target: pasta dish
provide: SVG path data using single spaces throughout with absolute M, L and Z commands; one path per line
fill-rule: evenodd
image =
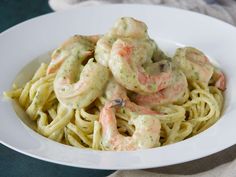
M 213 65 L 204 53 L 193 47 L 184 47 L 176 49 L 174 56 L 170 57 L 161 50 L 153 39 L 149 37 L 146 24 L 131 17 L 121 17 L 106 34 L 89 36 L 77 35 L 73 36 L 52 52 L 50 64 L 42 63 L 30 81 L 23 86 L 13 85 L 12 91 L 4 92 L 6 97 L 16 100 L 26 112 L 30 119 L 34 120 L 37 126 L 36 131 L 42 135 L 55 141 L 80 148 L 88 148 L 98 150 L 126 151 L 151 148 L 167 145 L 189 138 L 207 129 L 219 119 L 224 101 L 223 92 L 226 88 L 225 77 L 222 71 Z

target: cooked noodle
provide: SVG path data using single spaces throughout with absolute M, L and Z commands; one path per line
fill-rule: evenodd
M 101 139 L 101 126 L 99 122 L 99 113 L 106 101 L 104 97 L 100 97 L 93 103 L 86 108 L 73 110 L 69 110 L 59 103 L 53 91 L 53 83 L 55 76 L 55 74 L 46 75 L 47 65 L 43 63 L 36 72 L 32 79 L 23 86 L 24 87 L 19 88 L 14 85 L 13 90 L 5 93 L 5 96 L 16 99 L 23 108 L 24 108 L 31 119 L 36 121 L 38 134 L 39 133 L 55 141 L 81 148 L 90 148 L 98 150 L 102 150 Z M 189 81 L 188 84 L 189 84 L 187 92 L 180 103 L 166 105 L 157 107 L 154 109 L 163 114 L 157 116 L 161 122 L 161 131 L 160 146 L 166 145 L 180 141 L 195 135 L 207 129 L 219 119 L 223 104 L 223 96 L 221 91 L 214 86 L 209 86 L 199 82 Z M 129 124 L 129 116 L 121 111 L 116 113 L 117 117 L 117 125 L 120 133 L 126 136 L 131 136 L 134 131 L 134 127 Z

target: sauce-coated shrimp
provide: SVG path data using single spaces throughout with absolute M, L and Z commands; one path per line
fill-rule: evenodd
M 103 89 L 107 81 L 109 76 L 109 72 L 106 67 L 94 62 L 90 59 L 87 64 L 83 68 L 78 81 L 76 81 L 78 76 L 78 71 L 81 65 L 81 60 L 77 57 L 72 56 L 65 60 L 65 61 L 59 70 L 55 79 L 54 84 L 54 90 L 57 97 L 60 102 L 65 105 L 74 108 L 80 108 L 85 107 L 92 103 L 95 99 L 103 93 Z
M 183 47 L 185 48 L 180 48 L 176 50 L 175 57 L 174 55 L 173 61 L 184 73 L 186 75 L 187 79 L 195 80 L 207 83 L 208 84 L 211 78 L 215 79 L 215 86 L 222 90 L 225 90 L 225 77 L 223 73 L 218 69 L 213 66 L 209 61 L 207 57 L 202 52 L 195 48 L 191 47 Z
M 72 55 L 77 55 L 77 52 L 82 51 L 84 53 L 79 55 L 84 55 L 84 58 L 91 57 L 95 49 L 96 42 L 98 41 L 99 37 L 98 35 L 85 36 L 79 35 L 75 35 L 63 43 L 60 47 L 53 51 L 53 52 L 51 56 L 51 61 L 49 65 L 47 70 L 47 74 L 53 73 L 57 71 L 65 60 L 67 58 Z
M 171 69 L 171 64 L 168 60 L 164 60 L 159 62 L 153 63 L 149 63 L 149 66 L 144 69 L 142 66 L 147 62 L 144 58 L 149 57 L 149 52 L 144 41 L 140 42 L 134 42 L 134 40 L 124 40 L 118 40 L 114 43 L 112 48 L 111 57 L 109 61 L 109 66 L 115 79 L 123 86 L 129 90 L 139 93 L 135 98 L 135 102 L 140 105 L 151 106 L 162 104 L 166 104 L 175 102 L 179 100 L 184 94 L 188 86 L 186 78 L 184 74 L 180 71 L 176 71 Z M 150 95 L 146 95 L 147 92 Z
M 128 17 L 124 17 L 117 20 L 117 21 L 108 33 L 106 34 L 98 40 L 97 45 L 95 51 L 95 58 L 97 62 L 105 66 L 108 66 L 108 62 L 110 57 L 110 53 L 112 48 L 113 43 L 118 39 L 125 39 L 127 38 L 139 40 L 145 40 L 151 44 L 148 45 L 152 45 L 152 48 L 151 55 L 153 55 L 155 48 L 156 50 L 156 45 L 154 41 L 150 39 L 147 33 L 147 28 L 146 24 L 133 18 Z
M 102 126 L 102 143 L 105 149 L 110 150 L 124 151 L 149 148 L 155 147 L 158 145 L 160 134 L 160 123 L 158 119 L 155 115 L 160 114 L 146 107 L 140 106 L 130 101 L 127 96 L 126 89 L 118 84 L 113 78 L 108 83 L 105 92 L 106 97 L 109 101 L 105 105 L 101 111 L 99 120 Z M 129 123 L 135 125 L 135 131 L 131 137 L 126 137 L 120 134 L 117 129 L 117 123 L 115 115 L 115 111 L 117 111 L 121 108 L 125 108 L 134 113 L 132 117 L 129 119 Z
M 184 73 L 188 79 L 197 80 L 208 83 L 213 73 L 214 68 L 213 67 L 209 62 L 208 59 L 203 53 L 196 49 L 191 47 L 187 47 L 183 48 L 179 48 L 177 49 L 174 57 L 173 60 L 176 65 L 181 68 L 181 69 Z
M 117 125 L 117 123 L 115 115 L 115 110 L 110 103 L 107 103 L 101 111 L 99 120 L 102 126 L 102 144 L 105 149 L 110 150 L 123 151 L 127 151 L 141 149 L 152 148 L 157 146 L 159 141 L 160 135 L 160 131 L 161 125 L 159 119 L 156 118 L 150 115 L 140 115 L 135 118 L 131 119 L 130 124 L 132 124 L 135 126 L 135 130 L 132 136 L 130 137 L 126 137 L 122 135 L 118 132 Z
M 175 71 L 173 84 L 166 88 L 155 93 L 147 95 L 138 95 L 134 96 L 134 102 L 140 105 L 152 107 L 154 106 L 161 105 L 165 104 L 174 103 L 181 99 L 185 93 L 188 87 L 188 84 L 185 76 L 182 72 L 178 71 Z
M 146 24 L 142 22 L 131 17 L 123 17 L 119 19 L 118 19 L 112 28 L 108 33 L 107 35 L 110 36 L 118 38 L 147 38 L 148 36 L 147 32 L 147 28 Z
M 142 41 L 137 41 L 128 39 L 124 40 L 119 39 L 112 45 L 111 55 L 109 61 L 109 67 L 113 75 L 119 84 L 128 89 L 141 94 L 155 93 L 169 86 L 173 83 L 173 72 L 170 70 L 156 74 L 152 75 L 147 73 L 143 67 L 149 58 L 151 60 L 152 50 L 148 42 Z

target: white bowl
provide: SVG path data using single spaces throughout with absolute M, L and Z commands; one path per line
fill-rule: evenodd
M 230 25 L 210 17 L 187 11 L 158 6 L 140 5 L 107 5 L 103 6 L 76 8 L 70 11 L 66 11 L 57 13 L 53 13 L 36 18 L 20 24 L 0 34 L 0 77 L 1 83 L 0 88 L 0 92 L 10 89 L 15 77 L 17 83 L 22 83 L 26 81 L 39 65 L 40 61 L 45 60 L 45 57 L 32 61 L 36 57 L 46 53 L 56 47 L 67 38 L 75 34 L 103 34 L 111 27 L 116 19 L 123 16 L 131 16 L 145 22 L 149 28 L 149 33 L 156 41 L 162 49 L 172 55 L 175 49 L 180 46 L 189 45 L 200 49 L 208 55 L 214 62 L 220 66 L 227 76 L 227 89 L 225 93 L 226 98 L 224 112 L 219 121 L 207 130 L 200 134 L 184 141 L 170 145 L 158 148 L 128 152 L 107 152 L 79 149 L 54 142 L 38 134 L 27 126 L 28 122 L 24 119 L 24 115 L 20 109 L 11 101 L 0 101 L 0 142 L 5 145 L 17 151 L 33 157 L 52 162 L 71 166 L 98 169 L 135 169 L 157 167 L 180 163 L 200 158 L 217 152 L 233 145 L 236 143 L 236 108 L 236 91 L 235 87 L 236 79 L 236 28 Z M 19 117 L 14 110 L 18 110 Z M 21 71 L 24 66 L 29 63 L 28 65 Z

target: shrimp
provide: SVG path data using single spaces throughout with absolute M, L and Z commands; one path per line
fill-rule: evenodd
M 214 71 L 212 78 L 213 81 L 215 86 L 221 90 L 224 91 L 226 88 L 226 79 L 224 73 L 217 68 L 215 68 Z
M 112 28 L 108 33 L 107 35 L 110 36 L 114 36 L 118 38 L 139 38 L 137 39 L 143 38 L 147 38 L 148 36 L 147 32 L 147 28 L 146 24 L 142 22 L 131 17 L 123 17 L 119 19 L 118 19 Z
M 129 17 L 124 17 L 117 20 L 117 21 L 108 33 L 106 34 L 98 40 L 95 51 L 95 58 L 97 62 L 105 66 L 108 66 L 108 62 L 110 57 L 110 53 L 112 48 L 113 43 L 118 39 L 122 39 L 129 38 L 139 40 L 139 39 L 148 41 L 152 46 L 153 50 L 151 54 L 153 54 L 155 49 L 156 45 L 154 41 L 150 39 L 147 33 L 147 26 L 142 22 Z
M 76 54 L 80 51 L 83 51 L 83 54 L 80 54 L 85 58 L 91 57 L 95 49 L 96 42 L 98 41 L 99 37 L 98 35 L 87 36 L 75 35 L 62 44 L 62 45 L 53 52 L 51 57 L 51 61 L 49 65 L 47 70 L 47 74 L 53 73 L 57 72 L 60 67 L 65 60 L 67 58 L 72 55 L 78 55 Z
M 177 70 L 173 70 L 171 64 L 168 60 L 161 60 L 160 62 L 152 63 L 148 64 L 145 69 L 141 66 L 147 63 L 144 58 L 148 56 L 148 50 L 143 42 L 136 44 L 136 42 L 128 40 L 124 41 L 118 40 L 113 44 L 111 59 L 110 57 L 109 66 L 113 74 L 116 79 L 121 85 L 130 90 L 134 91 L 139 94 L 135 98 L 135 102 L 140 105 L 151 106 L 176 102 L 183 96 L 188 86 L 187 81 L 185 76 L 182 72 Z M 146 93 L 150 93 L 147 96 Z
M 99 64 L 92 61 L 93 59 L 89 60 L 82 70 L 78 82 L 72 83 L 77 79 L 78 75 L 78 71 L 81 65 L 82 58 L 80 58 L 80 53 L 84 52 L 78 52 L 78 56 L 71 56 L 65 60 L 58 72 L 54 81 L 54 89 L 56 96 L 61 103 L 69 107 L 74 108 L 82 108 L 87 106 L 90 104 L 98 97 L 103 93 L 103 89 L 109 77 L 109 72 L 107 68 Z M 83 54 L 81 57 L 84 57 Z
M 152 49 L 148 42 L 141 40 L 123 39 L 119 39 L 113 44 L 109 61 L 109 67 L 113 75 L 117 82 L 127 89 L 135 92 L 141 94 L 155 93 L 161 90 L 170 86 L 173 82 L 174 74 L 171 69 L 154 75 L 148 74 L 143 66 L 147 63 L 150 58 L 151 60 L 152 53 Z
M 160 127 L 161 125 L 159 119 L 155 115 L 160 114 L 148 108 L 137 105 L 129 100 L 126 93 L 126 89 L 118 84 L 113 78 L 108 83 L 105 91 L 105 95 L 108 101 L 102 109 L 101 111 L 99 120 L 102 126 L 102 143 L 104 148 L 108 150 L 126 151 L 156 147 L 159 143 L 160 131 Z M 118 112 L 121 107 L 125 107 L 125 109 L 135 113 L 129 121 L 129 123 L 135 125 L 135 131 L 131 137 L 126 137 L 120 134 L 117 129 L 117 123 L 115 113 L 117 110 Z
M 118 132 L 117 125 L 117 123 L 115 115 L 115 110 L 110 103 L 107 103 L 101 111 L 99 120 L 102 126 L 102 145 L 103 145 L 105 149 L 109 150 L 124 151 L 128 151 L 140 149 L 152 148 L 157 146 L 159 141 L 160 135 L 160 131 L 161 125 L 159 119 L 156 118 L 150 115 L 140 115 L 130 120 L 130 124 L 132 124 L 135 126 L 135 130 L 132 136 L 130 137 L 126 137 L 122 135 Z
M 187 78 L 188 79 L 196 80 L 208 83 L 209 81 L 212 76 L 214 68 L 210 63 L 208 60 L 208 58 L 200 51 L 194 48 L 190 47 L 187 47 L 183 48 L 178 48 L 173 59 L 173 62 L 183 71 Z
M 134 96 L 134 102 L 140 105 L 152 107 L 159 105 L 167 104 L 172 103 L 178 102 L 181 98 L 182 99 L 188 87 L 188 84 L 185 75 L 180 71 L 175 71 L 174 78 L 175 78 L 173 84 L 170 86 L 153 94 L 146 95 L 142 95 L 138 94 L 139 95 Z
M 180 48 L 176 50 L 175 57 L 174 55 L 173 61 L 177 67 L 178 67 L 183 71 L 187 78 L 187 79 L 200 81 L 206 83 L 207 85 L 212 77 L 214 81 L 215 79 L 215 86 L 221 90 L 225 90 L 225 78 L 224 74 L 220 70 L 216 68 L 211 64 L 206 56 L 200 51 L 199 50 L 192 47 L 187 47 L 183 48 Z

